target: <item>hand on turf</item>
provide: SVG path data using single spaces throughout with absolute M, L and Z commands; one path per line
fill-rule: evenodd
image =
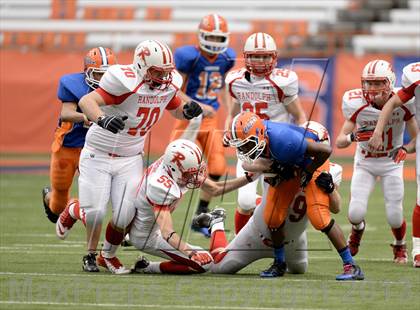
M 213 259 L 209 252 L 203 251 L 193 251 L 190 255 L 191 260 L 202 266 L 207 264 L 213 261 Z

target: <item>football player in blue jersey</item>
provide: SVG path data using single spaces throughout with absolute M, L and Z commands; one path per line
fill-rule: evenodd
M 324 135 L 316 134 L 306 128 L 290 124 L 260 119 L 256 114 L 249 112 L 242 112 L 232 120 L 230 145 L 236 147 L 238 157 L 244 161 L 243 167 L 246 171 L 255 172 L 269 172 L 275 175 L 270 181 L 270 185 L 267 191 L 264 219 L 271 232 L 275 256 L 274 263 L 266 270 L 261 273 L 261 277 L 274 277 L 283 276 L 286 270 L 284 246 L 283 241 L 286 233 L 283 228 L 289 205 L 300 188 L 304 190 L 307 209 L 307 216 L 314 228 L 326 234 L 335 247 L 343 261 L 344 272 L 336 277 L 337 280 L 364 280 L 364 275 L 360 268 L 355 263 L 348 247 L 342 231 L 338 224 L 331 218 L 329 208 L 329 195 L 334 189 L 334 184 L 330 182 L 331 186 L 327 188 L 318 186 L 318 177 L 324 178 L 329 170 L 329 157 L 332 150 L 330 144 L 323 143 L 323 137 L 329 133 L 325 130 Z
M 216 181 L 226 172 L 226 164 L 222 142 L 222 131 L 218 129 L 218 111 L 220 104 L 217 96 L 221 95 L 224 102 L 230 99 L 229 94 L 224 84 L 225 75 L 235 64 L 236 55 L 233 49 L 228 47 L 229 39 L 228 25 L 225 19 L 217 14 L 209 14 L 202 19 L 199 26 L 198 47 L 191 45 L 178 48 L 174 54 L 176 67 L 183 77 L 184 81 L 182 90 L 186 101 L 193 100 L 200 103 L 204 110 L 203 117 L 189 121 L 177 120 L 171 140 L 181 137 L 197 142 L 201 145 L 208 162 L 209 177 Z M 211 197 L 209 193 L 201 192 L 199 204 L 196 213 L 198 214 L 208 212 L 208 207 Z M 193 229 L 201 232 L 209 238 L 208 230 L 193 225 Z
M 59 84 L 57 95 L 62 104 L 59 122 L 54 137 L 51 149 L 50 175 L 51 187 L 44 187 L 42 191 L 43 203 L 46 215 L 51 222 L 56 223 L 60 214 L 65 208 L 69 200 L 70 194 L 70 190 L 75 173 L 78 168 L 79 158 L 81 150 L 85 142 L 85 138 L 90 122 L 80 109 L 78 105 L 79 100 L 85 95 L 98 87 L 99 81 L 109 66 L 116 64 L 116 57 L 111 49 L 102 47 L 97 47 L 90 50 L 84 58 L 84 72 L 68 74 L 61 77 Z

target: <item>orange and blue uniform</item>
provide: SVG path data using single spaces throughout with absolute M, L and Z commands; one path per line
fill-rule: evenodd
M 294 165 L 302 169 L 311 163 L 311 158 L 305 155 L 307 148 L 308 141 L 319 141 L 318 136 L 302 127 L 291 124 L 268 121 L 264 121 L 265 135 L 268 140 L 268 145 L 267 152 L 269 158 L 277 161 L 283 164 Z M 277 186 L 269 186 L 264 216 L 265 221 L 269 228 L 277 228 L 282 225 L 287 215 L 288 208 L 299 189 L 300 185 L 298 177 L 283 182 Z M 318 230 L 322 230 L 328 226 L 331 220 L 329 209 L 329 199 L 328 194 L 323 191 L 316 185 L 315 180 L 322 171 L 329 171 L 329 162 L 327 159 L 315 172 L 311 180 L 304 189 L 307 207 L 307 215 L 312 225 Z
M 235 64 L 236 55 L 233 49 L 228 48 L 223 53 L 217 54 L 212 58 L 205 56 L 198 47 L 192 46 L 184 46 L 176 50 L 174 56 L 177 70 L 187 76 L 182 89 L 190 98 L 199 102 L 210 106 L 217 111 L 220 105 L 218 99 L 219 92 L 224 86 L 224 78 L 226 74 Z M 213 117 L 207 117 L 203 118 L 198 132 L 197 139 L 203 149 L 208 162 L 208 170 L 210 175 L 216 176 L 220 176 L 224 174 L 226 169 L 226 164 L 222 142 L 222 133 L 217 130 L 218 124 L 218 113 Z M 171 140 L 179 138 L 188 125 L 188 121 L 181 120 L 177 120 Z
M 85 138 L 88 128 L 84 127 L 84 122 L 77 123 L 65 122 L 60 119 L 54 137 L 51 149 L 50 179 L 51 183 L 51 194 L 49 203 L 49 207 L 52 212 L 59 215 L 65 208 L 69 198 L 69 194 L 73 179 L 78 167 L 80 153 L 85 141 Z M 63 103 L 78 103 L 81 98 L 92 90 L 85 81 L 85 73 L 80 73 L 68 74 L 61 77 L 58 89 L 58 99 Z M 77 106 L 77 113 L 82 111 Z

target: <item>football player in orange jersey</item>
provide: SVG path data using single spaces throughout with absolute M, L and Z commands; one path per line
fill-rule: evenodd
M 84 72 L 79 73 L 67 74 L 61 77 L 58 90 L 58 98 L 62 103 L 59 122 L 51 149 L 50 179 L 51 183 L 51 187 L 44 187 L 42 191 L 43 202 L 45 211 L 48 218 L 51 222 L 56 223 L 60 214 L 66 206 L 69 199 L 69 193 L 75 173 L 78 168 L 79 158 L 80 153 L 85 141 L 85 138 L 90 122 L 87 117 L 83 114 L 78 105 L 79 100 L 85 95 L 98 87 L 99 81 L 110 65 L 116 64 L 116 57 L 110 48 L 97 47 L 90 50 L 84 58 Z
M 218 127 L 218 111 L 220 103 L 218 98 L 220 94 L 223 101 L 229 100 L 229 95 L 224 85 L 224 79 L 227 72 L 234 66 L 236 57 L 234 50 L 228 47 L 229 41 L 229 35 L 227 22 L 223 17 L 217 14 L 211 14 L 202 18 L 198 32 L 198 46 L 190 45 L 178 48 L 174 54 L 176 67 L 183 77 L 184 81 L 182 89 L 184 99 L 187 101 L 192 99 L 200 103 L 204 111 L 202 118 L 190 121 L 192 122 L 177 120 L 174 132 L 171 138 L 173 140 L 181 136 L 192 141 L 197 141 L 201 146 L 208 161 L 209 177 L 214 180 L 218 180 L 226 171 L 226 164 L 222 142 L 222 134 Z M 200 200 L 196 213 L 207 212 L 211 194 L 201 191 Z M 198 227 L 192 226 L 193 230 L 200 231 L 209 237 L 207 230 L 202 230 Z

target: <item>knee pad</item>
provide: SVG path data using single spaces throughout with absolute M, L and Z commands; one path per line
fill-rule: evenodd
M 351 223 L 356 225 L 362 222 L 365 218 L 367 208 L 364 203 L 352 200 L 350 203 L 348 214 L 348 218 Z
M 335 222 L 334 218 L 333 220 L 332 218 L 331 220 L 327 226 L 321 229 L 316 228 L 319 230 L 322 230 L 320 231 L 328 235 L 329 232 L 333 226 Z
M 239 208 L 245 211 L 250 211 L 255 209 L 256 207 L 256 203 L 255 199 L 249 199 L 248 195 L 238 195 L 238 202 Z
M 103 220 L 105 217 L 106 210 L 105 210 L 98 208 L 81 208 L 82 210 L 80 211 L 84 212 L 87 226 L 95 226 L 99 224 L 102 224 Z

